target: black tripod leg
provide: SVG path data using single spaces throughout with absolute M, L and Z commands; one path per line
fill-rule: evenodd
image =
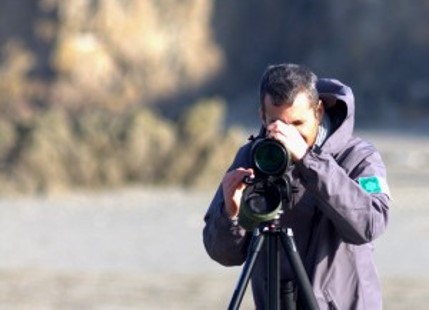
M 258 257 L 262 247 L 265 240 L 264 234 L 260 234 L 252 236 L 251 246 L 248 253 L 245 264 L 244 266 L 237 285 L 232 298 L 228 307 L 228 310 L 234 310 L 238 309 L 242 301 L 246 289 L 250 279 L 250 277 L 254 268 L 257 257 Z
M 287 234 L 283 233 L 280 234 L 282 244 L 288 257 L 290 263 L 295 273 L 299 287 L 301 290 L 303 295 L 303 299 L 306 304 L 307 308 L 313 310 L 318 310 L 319 308 L 317 301 L 314 294 L 313 290 L 298 252 L 293 238 L 293 233 L 291 229 L 287 229 Z
M 279 274 L 280 270 L 279 259 L 279 250 L 278 233 L 268 234 L 268 262 L 267 266 L 268 270 L 268 280 L 267 293 L 268 295 L 266 308 L 270 310 L 276 310 L 280 309 L 280 278 Z

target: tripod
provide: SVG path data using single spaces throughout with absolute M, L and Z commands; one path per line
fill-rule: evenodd
M 267 303 L 265 308 L 269 310 L 276 310 L 280 309 L 280 261 L 279 257 L 280 253 L 279 242 L 285 251 L 287 257 L 293 270 L 305 304 L 308 309 L 315 310 L 319 309 L 313 290 L 294 242 L 292 229 L 288 228 L 286 232 L 282 230 L 278 223 L 278 219 L 271 222 L 263 223 L 254 230 L 246 260 L 241 274 L 228 308 L 228 310 L 235 310 L 239 308 L 243 298 L 257 259 L 265 242 L 267 242 L 268 250 L 268 262 Z M 287 309 L 296 309 L 295 301 L 291 293 L 282 304 Z

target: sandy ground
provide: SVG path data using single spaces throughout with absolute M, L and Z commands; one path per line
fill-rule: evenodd
M 241 268 L 224 268 L 209 259 L 203 249 L 201 237 L 202 219 L 212 194 L 213 190 L 199 191 L 174 188 L 132 188 L 112 192 L 90 193 L 77 193 L 46 197 L 0 198 L 0 309 L 225 309 L 232 295 Z M 414 135 L 410 136 L 379 132 L 362 134 L 374 143 L 381 151 L 388 167 L 390 184 L 394 200 L 389 228 L 386 234 L 376 242 L 376 258 L 383 284 L 385 309 L 427 309 L 429 304 L 429 206 L 429 138 Z M 248 290 L 242 309 L 251 309 L 251 298 Z

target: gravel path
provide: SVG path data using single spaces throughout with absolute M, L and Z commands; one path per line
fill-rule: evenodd
M 241 268 L 224 268 L 209 259 L 204 251 L 201 240 L 202 218 L 214 190 L 204 191 L 187 190 L 176 188 L 130 188 L 111 192 L 89 193 L 77 193 L 47 197 L 31 197 L 0 200 L 0 309 L 224 309 L 228 304 Z M 422 137 L 394 136 L 382 133 L 377 135 L 364 133 L 382 152 L 388 166 L 390 184 L 394 199 L 389 231 L 376 242 L 376 257 L 383 283 L 386 309 L 426 309 L 429 302 L 429 210 L 427 206 L 429 198 L 429 139 Z M 243 309 L 250 309 L 251 299 L 247 295 Z

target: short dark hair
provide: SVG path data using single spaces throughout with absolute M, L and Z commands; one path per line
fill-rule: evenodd
M 260 86 L 260 103 L 263 110 L 264 108 L 264 99 L 266 95 L 270 95 L 274 105 L 279 106 L 285 104 L 289 104 L 293 102 L 298 93 L 305 92 L 313 104 L 317 105 L 319 98 L 319 96 L 316 88 L 317 76 L 305 66 L 294 64 L 280 64 L 276 65 L 271 65 L 267 67 L 261 79 Z

